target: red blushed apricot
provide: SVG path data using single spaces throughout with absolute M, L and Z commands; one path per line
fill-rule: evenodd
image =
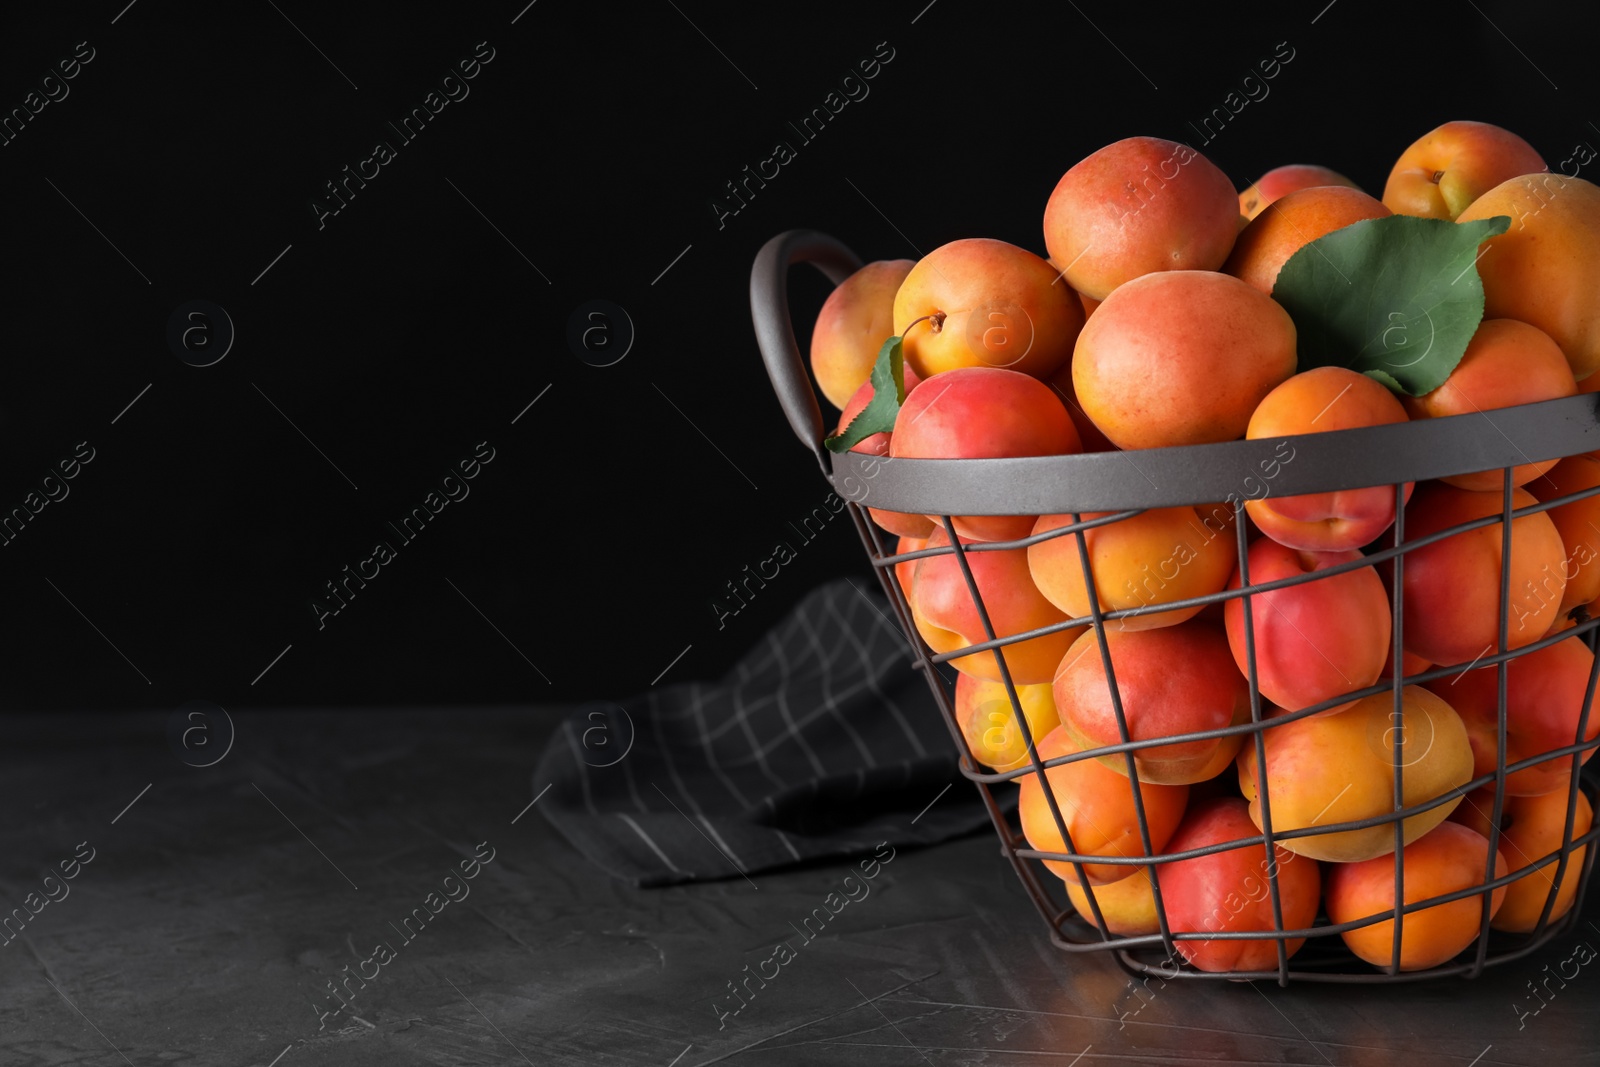
M 1190 622 L 1160 629 L 1124 632 L 1107 630 L 1106 639 L 1129 741 L 1145 741 L 1242 724 L 1250 719 L 1248 683 L 1234 665 L 1222 632 L 1207 623 Z M 1079 748 L 1119 744 L 1122 740 L 1111 692 L 1095 633 L 1087 630 L 1074 644 L 1060 664 L 1052 687 L 1063 728 Z M 1219 738 L 1155 745 L 1133 751 L 1136 772 L 1141 781 L 1163 784 L 1191 784 L 1214 774 L 1239 750 L 1241 734 Z M 1100 757 L 1107 767 L 1126 774 L 1126 757 L 1120 752 Z
M 1547 170 L 1544 162 L 1535 149 L 1520 137 L 1500 127 L 1480 122 L 1460 120 L 1443 124 L 1416 141 L 1401 154 L 1388 177 L 1382 200 L 1396 214 L 1453 220 L 1483 195 L 1506 180 Z
M 1152 137 L 1132 137 L 1101 148 L 1069 169 L 1051 194 L 1044 215 L 1044 237 L 1051 259 L 1062 265 L 1066 281 L 1075 290 L 1099 301 L 1125 282 L 1151 272 L 1181 270 L 1214 271 L 1223 264 L 1237 234 L 1238 201 L 1230 179 L 1212 163 L 1188 146 Z
M 1438 665 L 1468 664 L 1498 646 L 1503 533 L 1498 522 L 1407 551 L 1403 572 L 1404 648 Z M 1545 512 L 1513 519 L 1508 649 L 1520 648 L 1544 636 L 1555 625 L 1566 587 L 1565 550 L 1558 530 Z M 1406 510 L 1405 538 L 1417 540 L 1464 522 L 1502 513 L 1502 495 L 1500 491 L 1475 492 L 1433 482 L 1419 488 Z M 1531 507 L 1536 500 L 1523 489 L 1512 490 L 1513 508 Z
M 1508 661 L 1505 760 L 1508 765 L 1577 743 L 1585 695 L 1594 657 L 1579 638 L 1572 637 Z M 1454 707 L 1466 726 L 1474 757 L 1473 777 L 1494 773 L 1497 764 L 1498 736 L 1498 666 L 1468 670 L 1457 676 L 1437 679 L 1426 686 Z M 1537 795 L 1566 788 L 1570 778 L 1571 757 L 1561 755 L 1508 775 L 1505 788 L 1508 795 Z M 1600 709 L 1591 715 L 1583 741 L 1600 737 Z M 1594 755 L 1594 748 L 1583 753 L 1584 762 Z
M 905 360 L 924 378 L 962 368 L 1005 368 L 1041 379 L 1047 378 L 1068 360 L 1084 318 L 1082 306 L 1068 285 L 1057 283 L 1057 273 L 1045 260 L 1021 248 L 1002 241 L 976 238 L 953 241 L 930 252 L 907 274 L 894 299 L 895 334 L 902 336 Z M 927 323 L 915 321 L 933 315 Z
M 824 397 L 837 408 L 844 408 L 853 394 L 868 378 L 883 344 L 894 333 L 893 308 L 895 295 L 914 264 L 909 259 L 868 263 L 833 290 L 819 312 L 811 337 L 810 354 L 812 368 Z
M 1291 712 L 1370 686 L 1378 679 L 1391 645 L 1392 624 L 1389 599 L 1379 576 L 1371 567 L 1361 567 L 1320 579 L 1251 595 L 1250 604 L 1258 684 L 1262 696 Z M 1266 583 L 1324 570 L 1363 559 L 1359 551 L 1323 552 L 1296 551 L 1264 538 L 1255 542 L 1248 551 L 1249 577 L 1252 584 Z M 1240 672 L 1248 669 L 1244 599 L 1232 599 L 1225 606 L 1227 638 Z M 1240 589 L 1240 575 L 1236 571 L 1228 588 Z
M 1235 547 L 1231 523 L 1201 518 L 1192 506 L 1151 509 L 1122 520 L 1083 531 L 1099 605 L 1102 612 L 1142 609 L 1222 591 L 1233 571 Z M 1028 547 L 1029 569 L 1038 588 L 1050 601 L 1073 618 L 1089 617 L 1091 608 L 1076 536 L 1065 534 Z M 1141 630 L 1176 625 L 1199 613 L 1199 606 L 1127 616 L 1107 623 L 1114 630 Z M 1042 515 L 1031 532 L 1035 535 L 1073 524 L 1071 515 Z M 1083 521 L 1105 517 L 1108 513 L 1085 513 Z
M 1569 796 L 1565 789 L 1536 796 L 1504 797 L 1498 850 L 1508 861 L 1510 873 L 1515 873 L 1559 851 L 1563 844 Z M 1558 890 L 1555 886 L 1558 859 L 1505 886 L 1505 900 L 1490 922 L 1493 929 L 1518 933 L 1533 932 L 1552 890 L 1557 895 L 1547 921 L 1556 923 L 1574 904 L 1588 845 L 1572 849 Z M 1488 837 L 1495 790 L 1489 785 L 1469 793 L 1450 818 Z M 1579 790 L 1571 837 L 1575 839 L 1587 833 L 1593 824 L 1593 809 L 1586 795 Z
M 1489 853 L 1489 841 L 1481 834 L 1455 822 L 1445 822 L 1404 848 L 1401 857 L 1405 905 L 1483 884 Z M 1473 895 L 1404 914 L 1402 919 L 1399 968 L 1403 973 L 1441 965 L 1467 948 L 1480 933 L 1482 921 L 1482 895 Z M 1393 854 L 1361 862 L 1334 865 L 1327 871 L 1325 901 L 1329 917 L 1335 924 L 1351 922 L 1396 908 Z M 1376 967 L 1387 968 L 1393 960 L 1394 920 L 1389 919 L 1345 931 L 1341 937 L 1354 954 Z M 1493 873 L 1497 879 L 1508 873 L 1505 856 L 1497 850 Z M 1505 898 L 1506 886 L 1491 891 L 1491 914 L 1498 910 Z
M 1330 366 L 1317 368 L 1293 375 L 1266 395 L 1251 416 L 1245 436 L 1252 440 L 1270 440 L 1298 435 L 1406 422 L 1406 410 L 1390 390 L 1371 378 L 1348 369 Z M 1379 486 L 1286 496 L 1271 495 L 1269 481 L 1267 495 L 1245 502 L 1250 517 L 1266 535 L 1286 547 L 1316 551 L 1350 550 L 1370 543 L 1395 521 L 1395 501 L 1393 487 Z M 1414 486 L 1406 483 L 1407 500 Z
M 869 508 L 869 514 L 880 527 L 901 537 L 926 538 L 933 528 L 933 522 L 928 516 Z M 875 396 L 875 390 L 870 380 L 862 381 L 843 409 L 835 433 L 843 433 L 854 419 L 863 411 Z M 850 451 L 882 456 L 889 454 L 891 433 L 876 433 L 865 438 L 854 446 Z M 921 382 L 912 367 L 903 366 L 903 381 L 907 396 Z
M 1264 846 L 1258 842 L 1158 865 L 1158 881 L 1172 934 L 1208 934 L 1275 930 L 1271 878 L 1276 875 L 1285 931 L 1309 928 L 1315 921 L 1322 880 L 1318 862 L 1276 846 L 1269 862 Z M 1196 804 L 1167 843 L 1165 851 L 1174 853 L 1259 836 L 1242 799 L 1220 798 Z M 1195 968 L 1210 972 L 1271 970 L 1277 967 L 1277 939 L 1233 940 L 1184 939 L 1175 941 L 1178 950 Z M 1285 941 L 1286 956 L 1292 957 L 1304 945 L 1304 937 Z
M 1144 809 L 1152 849 L 1159 853 L 1181 821 L 1188 798 L 1188 787 L 1136 783 L 1091 758 L 1047 768 L 1045 775 L 1077 854 L 1128 858 L 1149 855 L 1142 845 L 1134 789 Z M 1032 849 L 1051 852 L 1068 851 L 1050 808 L 1038 772 L 1021 776 L 1018 811 L 1022 830 Z M 1114 883 L 1136 874 L 1144 878 L 1138 866 L 1112 863 L 1084 863 L 1084 873 L 1092 886 Z M 1078 751 L 1062 729 L 1056 728 L 1035 745 L 1042 762 Z M 1046 866 L 1070 886 L 1079 882 L 1071 863 L 1046 859 Z
M 1358 189 L 1333 185 L 1323 185 L 1289 193 L 1265 209 L 1239 234 L 1231 254 L 1221 270 L 1246 282 L 1264 294 L 1271 295 L 1279 272 L 1292 255 L 1311 241 L 1359 221 L 1389 216 L 1392 212 L 1380 202 Z
M 1049 386 L 1025 374 L 999 368 L 973 367 L 943 372 L 908 394 L 896 418 L 888 452 L 892 457 L 941 459 L 1018 457 L 1078 453 L 1082 445 L 1065 406 Z M 953 516 L 958 535 L 984 541 L 1011 540 L 1027 537 L 1037 516 L 1001 516 Z
M 963 673 L 958 676 L 955 695 L 956 716 L 971 752 L 979 762 L 997 772 L 1009 771 L 1029 763 L 1027 744 L 1008 693 L 1003 683 L 988 681 Z M 1035 745 L 1059 724 L 1050 685 L 1015 685 L 1028 733 Z
M 1112 442 L 1124 450 L 1227 441 L 1242 437 L 1261 399 L 1296 371 L 1296 326 L 1282 306 L 1234 277 L 1209 271 L 1169 270 L 1133 279 L 1108 295 L 1079 336 L 1072 362 L 1073 385 L 1085 412 Z
M 1246 221 L 1253 220 L 1269 205 L 1295 191 L 1320 186 L 1340 186 L 1358 188 L 1355 182 L 1331 169 L 1316 165 L 1292 164 L 1272 169 L 1239 194 L 1239 211 Z
M 1426 418 L 1487 412 L 1494 409 L 1573 396 L 1579 391 L 1567 361 L 1557 344 L 1536 327 L 1511 319 L 1488 319 L 1481 322 L 1457 367 L 1439 387 L 1420 397 L 1406 397 L 1403 401 L 1412 418 Z M 1443 477 L 1447 484 L 1470 490 L 1499 490 L 1504 481 L 1501 469 Z M 1524 485 L 1556 465 L 1557 459 L 1517 465 L 1513 470 L 1513 485 Z
M 955 554 L 951 553 L 920 558 L 913 573 L 911 603 L 915 625 L 930 648 L 940 654 L 989 640 Z M 965 557 L 997 639 L 1067 621 L 1068 617 L 1055 608 L 1035 587 L 1028 572 L 1025 549 L 969 551 Z M 1069 628 L 1003 646 L 1003 655 L 1014 685 L 1030 685 L 1051 682 L 1058 664 L 1082 628 Z M 949 661 L 958 670 L 993 682 L 1002 680 L 993 650 L 964 655 Z M 948 535 L 937 527 L 926 544 L 930 548 L 949 545 Z
M 1547 512 L 1562 538 L 1566 554 L 1565 573 L 1566 585 L 1558 610 L 1564 618 L 1575 606 L 1590 603 L 1600 596 L 1600 493 L 1551 509 Z M 1524 487 L 1541 502 L 1546 502 L 1600 486 L 1600 459 L 1591 453 L 1570 457 L 1559 462 L 1542 476 L 1532 480 Z

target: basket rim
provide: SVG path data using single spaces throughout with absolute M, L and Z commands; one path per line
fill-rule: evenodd
M 839 495 L 856 503 L 903 512 L 951 515 L 1011 515 L 1113 511 L 1206 504 L 1404 484 L 1564 458 L 1600 449 L 1600 394 L 1581 393 L 1574 396 L 1461 415 L 1292 436 L 1129 451 L 980 459 L 910 459 L 858 452 L 832 453 L 830 481 Z

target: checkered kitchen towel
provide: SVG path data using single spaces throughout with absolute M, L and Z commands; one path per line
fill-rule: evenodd
M 585 856 L 614 875 L 644 886 L 738 877 L 807 860 L 871 851 L 882 840 L 898 845 L 935 843 L 988 824 L 977 790 L 959 776 L 954 744 L 882 594 L 845 578 L 813 590 L 719 682 L 664 685 L 620 702 L 587 705 L 565 721 L 539 759 L 533 789 L 552 786 L 538 809 Z

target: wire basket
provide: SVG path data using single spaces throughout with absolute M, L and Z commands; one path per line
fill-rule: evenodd
M 1599 493 L 1598 487 L 1515 508 L 1511 471 L 1516 465 L 1576 455 L 1600 448 L 1600 396 L 1585 395 L 1495 410 L 1492 434 L 1475 414 L 1294 437 L 1293 464 L 1277 464 L 1276 443 L 1262 439 L 1139 451 L 1136 475 L 1126 454 L 1113 452 L 1002 459 L 886 459 L 863 452 L 827 453 L 823 417 L 792 330 L 786 289 L 789 267 L 808 261 L 837 286 L 862 264 L 843 243 L 816 231 L 792 230 L 768 240 L 754 260 L 750 290 L 754 326 L 764 363 L 786 417 L 847 507 L 960 754 L 960 772 L 978 788 L 1008 858 L 1058 948 L 1074 953 L 1108 952 L 1134 977 L 1363 983 L 1478 976 L 1485 968 L 1524 957 L 1577 924 L 1597 850 L 1582 847 L 1600 837 L 1600 821 L 1575 834 L 1580 792 L 1582 762 L 1600 743 L 1587 737 L 1600 657 L 1590 666 L 1577 731 L 1571 743 L 1507 763 L 1507 663 L 1576 635 L 1593 651 L 1599 621 L 1576 608 L 1572 625 L 1509 652 L 1512 522 Z M 1134 856 L 1078 853 L 1046 770 L 1087 759 L 1115 760 L 1133 781 L 1138 753 L 1159 746 L 1237 737 L 1257 768 L 1267 768 L 1266 733 L 1361 698 L 1392 692 L 1395 723 L 1401 723 L 1404 688 L 1492 666 L 1497 673 L 1497 749 L 1493 772 L 1407 805 L 1405 730 L 1392 730 L 1393 809 L 1365 819 L 1274 829 L 1268 773 L 1256 773 L 1260 832 L 1171 853 L 1155 849 L 1141 788 L 1131 787 L 1141 851 Z M 1239 587 L 1161 604 L 1162 610 L 1197 609 L 1241 598 L 1250 721 L 1209 730 L 1131 741 L 1107 635 L 1109 625 L 1146 609 L 1102 610 L 1085 533 L 1157 508 L 1216 504 L 1230 502 Z M 1392 568 L 1392 678 L 1269 718 L 1260 689 L 1251 596 L 1377 565 Z M 1502 541 L 1498 645 L 1477 660 L 1407 674 L 1403 666 L 1404 567 L 1409 553 L 1453 535 L 1498 524 Z M 1243 489 L 1270 469 L 1274 493 L 1286 496 L 1379 486 L 1393 490 L 1396 517 L 1387 546 L 1350 563 L 1251 584 Z M 1077 627 L 1092 627 L 1122 742 L 1041 758 L 1003 648 Z M 1386 826 L 1394 829 L 1393 898 L 1403 906 L 1342 923 L 1331 922 L 1320 906 L 1312 925 L 1285 927 L 1281 841 Z M 1018 549 L 1059 537 L 1074 537 L 1090 614 L 997 638 L 971 565 L 977 553 Z M 1240 848 L 1259 849 L 1273 920 L 1271 930 L 1175 929 L 1157 877 L 1157 865 Z M 1464 889 L 1407 902 L 1401 860 L 1406 821 L 1481 787 L 1493 787 L 1484 880 Z M 1496 878 L 1508 775 L 1554 759 L 1570 759 L 1563 833 L 1558 848 Z M 979 655 L 992 657 L 1028 758 L 1006 772 L 989 770 L 977 759 L 957 716 L 954 688 L 940 665 Z M 930 648 L 916 625 L 899 565 L 934 556 L 953 556 L 987 639 L 942 653 Z M 1502 471 L 1502 511 L 1407 540 L 1404 526 L 1407 483 L 1493 469 Z M 1086 865 L 1128 865 L 1149 884 L 1159 931 L 1128 936 L 1112 932 L 1099 899 L 1106 885 L 1085 887 L 1088 921 L 1066 899 L 1065 882 L 1045 866 L 1068 867 L 1084 887 Z M 1481 902 L 1482 926 L 1473 944 L 1442 965 L 1401 969 L 1402 934 L 1408 915 L 1469 896 Z M 1490 930 L 1491 892 L 1540 871 L 1555 871 L 1537 924 L 1525 934 Z M 1201 970 L 1185 959 L 1179 944 L 1219 940 L 1273 942 L 1277 965 L 1245 970 Z M 1039 786 L 1063 850 L 1034 849 L 1006 811 L 1001 791 L 1032 778 Z M 1065 514 L 1071 522 L 1018 540 L 964 544 L 953 516 Z M 896 554 L 869 516 L 868 495 L 874 508 L 934 517 L 945 532 L 944 545 Z M 1345 947 L 1342 932 L 1384 922 L 1394 930 L 1387 966 L 1365 962 Z M 1571 866 L 1578 865 L 1575 899 L 1558 920 L 1551 915 Z

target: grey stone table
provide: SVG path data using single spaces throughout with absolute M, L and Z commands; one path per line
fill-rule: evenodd
M 30 919 L 0 950 L 0 1064 L 11 1065 L 469 1065 L 736 1065 L 1239 1064 L 1571 1065 L 1600 1063 L 1600 966 L 1561 981 L 1582 941 L 1600 945 L 1600 922 L 1473 982 L 1347 987 L 1185 982 L 1141 991 L 1108 959 L 1068 957 L 1051 947 L 995 842 L 982 834 L 935 848 L 897 851 L 868 881 L 843 882 L 860 860 L 667 889 L 634 890 L 586 863 L 536 812 L 529 768 L 562 707 L 460 710 L 236 712 L 234 745 L 213 767 L 185 767 L 168 744 L 168 715 L 95 714 L 7 716 L 0 772 L 0 886 L 5 914 L 18 907 Z M 801 924 L 833 892 L 855 894 L 819 933 Z M 796 947 L 770 964 L 780 941 Z M 729 982 L 755 992 L 735 1000 Z

